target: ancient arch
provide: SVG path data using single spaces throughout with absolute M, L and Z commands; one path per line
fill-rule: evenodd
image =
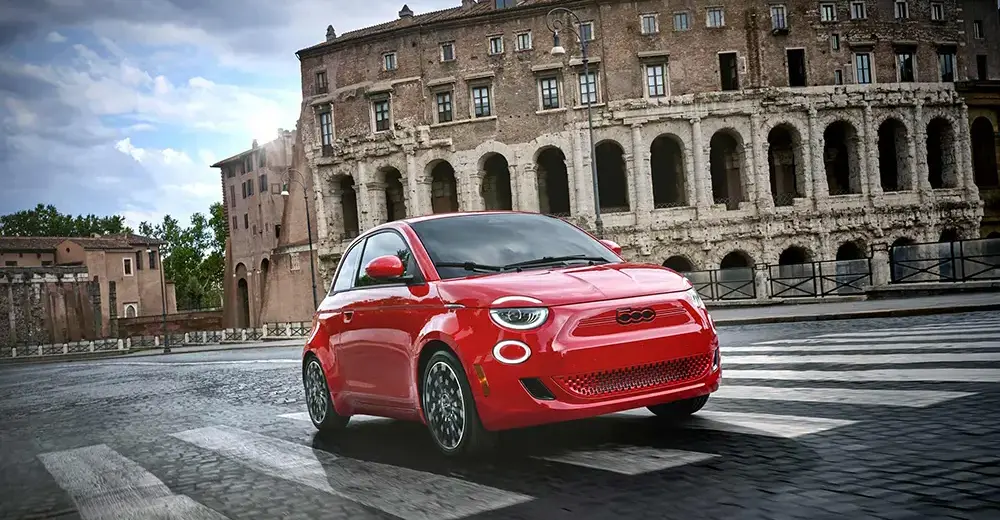
M 937 117 L 928 122 L 926 137 L 928 176 L 929 183 L 933 189 L 950 188 L 956 188 L 960 186 L 957 164 L 955 131 L 951 122 L 945 118 Z
M 607 140 L 596 144 L 595 153 L 597 166 L 600 204 L 601 212 L 627 212 L 629 208 L 628 186 L 624 150 L 620 144 L 612 140 Z
M 912 189 L 909 185 L 911 166 L 908 140 L 908 131 L 905 125 L 898 119 L 890 117 L 882 122 L 877 131 L 878 162 L 880 181 L 883 191 L 888 192 Z
M 402 174 L 398 169 L 392 166 L 385 166 L 376 171 L 380 181 L 384 185 L 385 203 L 385 218 L 387 222 L 403 219 L 407 217 L 406 198 L 406 190 L 402 182 Z
M 456 212 L 459 210 L 457 188 L 457 181 L 454 169 L 448 161 L 444 160 L 437 160 L 428 165 L 431 181 L 432 213 L 436 214 Z
M 652 143 L 650 149 L 650 156 L 651 178 L 654 206 L 656 208 L 665 208 L 685 206 L 689 204 L 686 194 L 686 181 L 684 167 L 684 154 L 681 139 L 672 134 L 664 134 L 657 137 Z
M 715 204 L 725 204 L 728 210 L 735 210 L 739 208 L 739 204 L 745 200 L 745 190 L 743 185 L 745 168 L 745 153 L 742 139 L 738 133 L 731 129 L 723 129 L 716 132 L 712 137 L 710 143 L 710 166 L 713 200 Z
M 993 123 L 987 117 L 977 117 L 971 125 L 971 137 L 973 165 L 975 182 L 980 187 L 992 187 L 1000 185 L 1000 173 L 998 173 L 997 154 L 997 139 L 994 133 Z
M 511 178 L 508 161 L 504 155 L 497 153 L 489 153 L 480 161 L 481 165 L 480 171 L 484 172 L 482 181 L 481 194 L 486 210 L 513 210 Z
M 768 160 L 772 198 L 775 206 L 787 206 L 792 205 L 795 198 L 805 196 L 804 187 L 800 181 L 802 174 L 801 170 L 805 167 L 802 151 L 801 136 L 795 127 L 785 122 L 776 126 L 768 134 Z
M 535 158 L 539 203 L 539 209 L 541 213 L 556 215 L 570 215 L 570 197 L 568 171 L 566 163 L 566 156 L 560 148 L 553 146 L 547 146 L 538 151 Z
M 849 121 L 839 120 L 828 125 L 824 132 L 824 157 L 825 169 L 829 192 L 831 196 L 862 193 L 860 142 L 857 130 Z
M 680 255 L 675 255 L 664 261 L 662 265 L 675 271 L 682 273 L 694 271 L 694 265 L 687 257 Z
M 357 194 L 353 177 L 349 175 L 341 175 L 338 181 L 338 185 L 342 212 L 344 234 L 343 238 L 348 239 L 358 237 L 360 230 L 358 203 Z
M 751 268 L 754 264 L 753 259 L 745 252 L 741 250 L 733 251 L 724 256 L 720 263 L 720 269 Z

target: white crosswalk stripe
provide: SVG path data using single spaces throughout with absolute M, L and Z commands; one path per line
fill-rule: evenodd
M 697 463 L 718 457 L 718 455 L 681 450 L 667 449 L 660 449 L 638 446 L 620 446 L 603 449 L 572 451 L 556 455 L 547 456 L 538 458 L 545 460 L 617 473 L 627 475 L 637 475 Z
M 827 334 L 814 337 L 818 339 L 835 338 L 864 338 L 895 337 L 900 338 L 904 337 L 939 336 L 957 336 L 964 337 L 970 335 L 996 337 L 996 330 L 991 328 L 985 329 L 974 328 L 970 329 L 955 330 L 951 329 L 937 329 L 929 331 L 914 330 L 904 331 L 873 331 Z
M 691 417 L 676 423 L 677 428 L 730 432 L 781 438 L 795 438 L 853 424 L 857 421 L 849 420 L 756 413 L 728 412 L 703 410 Z M 612 416 L 633 416 L 646 417 L 654 415 L 644 408 L 617 413 Z
M 885 369 L 842 371 L 808 370 L 803 371 L 791 370 L 742 370 L 736 369 L 724 371 L 724 378 L 733 379 L 753 379 L 770 380 L 864 382 L 969 382 L 992 383 L 1000 382 L 1000 369 L 981 368 L 923 368 L 921 369 Z
M 873 351 L 913 351 L 917 352 L 927 350 L 963 350 L 986 349 L 1000 349 L 1000 344 L 992 341 L 988 342 L 946 343 L 905 343 L 883 344 L 849 344 L 845 343 L 825 344 L 820 343 L 814 344 L 803 344 L 795 343 L 784 345 L 767 345 L 757 344 L 733 347 L 723 346 L 722 351 L 724 356 L 729 353 L 758 352 L 794 352 L 799 353 L 803 351 L 815 352 L 860 351 L 864 352 Z
M 904 344 L 913 340 L 894 334 L 873 334 L 863 336 L 853 337 L 784 339 L 763 341 L 754 343 L 754 345 L 823 344 L 842 344 L 887 343 L 895 343 Z M 923 342 L 940 341 L 946 341 L 957 342 L 966 341 L 970 342 L 975 341 L 1000 342 L 1000 337 L 995 334 L 967 334 L 956 331 L 945 334 L 923 334 L 915 337 Z
M 906 327 L 899 327 L 872 329 L 872 332 L 924 331 L 930 332 L 937 331 L 942 331 L 955 330 L 955 325 L 926 325 L 928 326 Z M 1000 322 L 986 324 L 978 324 L 974 326 L 964 327 L 961 330 L 968 332 L 983 332 L 987 333 L 1000 331 Z
M 789 364 L 848 364 L 861 365 L 884 364 L 916 364 L 939 363 L 976 362 L 1000 362 L 1000 352 L 978 352 L 970 353 L 962 352 L 960 353 L 935 353 L 875 354 L 787 355 L 761 355 L 727 356 L 726 363 L 730 365 Z
M 186 520 L 226 520 L 227 517 L 183 495 L 174 494 L 161 480 L 141 466 L 103 444 L 62 451 L 39 454 L 39 458 L 60 487 L 71 497 L 77 508 L 80 517 L 85 520 L 146 519 L 150 518 Z
M 924 408 L 954 399 L 976 395 L 969 392 L 936 391 L 924 390 L 890 390 L 866 389 L 750 386 L 724 385 L 712 395 L 712 399 L 735 399 L 847 404 L 856 405 L 872 405 L 896 407 Z
M 203 428 L 172 434 L 174 437 L 204 449 L 214 451 L 264 474 L 291 481 L 356 502 L 403 519 L 457 519 L 529 501 L 532 497 L 485 486 L 459 479 L 387 464 L 344 458 L 303 445 L 230 427 L 219 426 Z

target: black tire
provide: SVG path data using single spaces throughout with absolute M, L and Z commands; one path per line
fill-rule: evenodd
M 332 397 L 327 384 L 325 373 L 320 362 L 316 356 L 310 355 L 305 361 L 303 368 L 303 382 L 306 398 L 306 406 L 311 421 L 318 430 L 325 432 L 341 430 L 348 424 L 351 416 L 343 416 L 337 413 L 333 405 Z
M 706 395 L 679 401 L 671 402 L 650 406 L 647 408 L 659 418 L 671 420 L 679 419 L 690 416 L 697 412 L 707 403 L 710 395 Z
M 472 391 L 461 364 L 453 353 L 441 350 L 434 353 L 427 362 L 422 375 L 420 394 L 422 407 L 433 442 L 442 453 L 449 456 L 471 456 L 489 453 L 495 447 L 498 433 L 485 430 L 478 415 Z

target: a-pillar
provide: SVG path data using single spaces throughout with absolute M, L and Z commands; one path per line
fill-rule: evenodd
M 652 188 L 650 169 L 650 155 L 646 153 L 642 133 L 642 124 L 632 124 L 632 129 L 633 169 L 632 189 L 634 209 L 636 216 L 636 223 L 641 229 L 649 226 L 651 222 L 653 209 Z
M 750 143 L 752 163 L 752 177 L 755 181 L 756 188 L 755 193 L 756 204 L 759 212 L 764 213 L 774 213 L 774 201 L 771 193 L 770 176 L 768 166 L 768 151 L 769 143 L 762 136 L 761 119 L 758 114 L 750 114 Z
M 824 140 L 822 131 L 818 125 L 818 111 L 811 107 L 808 112 L 808 145 L 805 150 L 807 154 L 811 168 L 811 186 L 815 207 L 819 207 L 821 203 L 829 197 L 829 190 L 824 161 Z
M 695 117 L 690 120 L 692 135 L 693 170 L 691 173 L 691 179 L 695 185 L 696 205 L 699 215 L 703 212 L 708 211 L 711 205 L 710 201 L 712 197 L 711 188 L 711 183 L 706 188 L 706 179 L 710 177 L 710 173 L 706 168 L 707 161 L 701 122 L 701 118 Z

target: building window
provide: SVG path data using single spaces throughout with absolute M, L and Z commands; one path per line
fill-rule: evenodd
M 690 26 L 690 21 L 688 12 L 677 12 L 673 14 L 674 30 L 677 31 L 684 31 L 689 30 Z
M 520 33 L 516 35 L 516 51 L 523 51 L 532 49 L 532 34 L 529 30 L 528 32 Z
M 16 267 L 18 266 L 18 262 L 16 261 L 5 261 L 5 267 Z
M 332 112 L 322 112 L 320 115 L 320 122 L 322 142 L 322 146 L 332 146 Z
M 136 270 L 143 270 L 142 257 L 141 251 L 136 251 L 135 254 L 135 266 Z
M 324 94 L 328 92 L 328 87 L 327 76 L 325 71 L 320 71 L 315 73 L 315 84 L 316 94 Z
M 724 91 L 739 90 L 738 58 L 737 53 L 733 52 L 719 53 L 719 60 L 721 89 Z
M 373 106 L 375 126 L 375 131 L 380 132 L 389 130 L 391 125 L 390 118 L 390 99 L 385 99 L 381 100 L 373 101 Z
M 899 82 L 915 82 L 915 75 L 914 56 L 912 52 L 907 51 L 905 52 L 899 52 L 896 54 L 898 78 Z
M 984 35 L 983 24 L 981 20 L 973 20 L 973 35 L 975 39 L 984 39 Z
M 770 11 L 771 11 L 772 29 L 775 30 L 783 30 L 788 28 L 787 22 L 786 9 L 785 5 L 772 5 Z
M 229 189 L 229 206 L 234 208 L 236 203 L 235 198 L 235 186 L 230 184 Z
M 148 251 L 148 264 L 150 269 L 157 269 L 157 251 L 150 250 L 152 251 Z
M 865 2 L 861 1 L 856 1 L 851 3 L 851 19 L 866 19 L 867 17 L 866 6 Z
M 442 123 L 451 122 L 453 119 L 453 111 L 452 94 L 451 90 L 446 92 L 440 92 L 436 94 L 437 120 L 438 123 Z
M 257 233 L 257 228 L 255 224 L 252 227 L 252 234 L 256 235 Z
M 246 180 L 247 197 L 250 197 L 254 195 L 254 185 L 252 179 L 251 179 L 247 181 Z
M 843 85 L 843 71 L 838 69 L 834 71 L 834 84 L 837 85 Z
M 393 71 L 397 69 L 397 56 L 395 52 L 390 52 L 383 55 L 383 65 L 385 71 Z
M 589 103 L 594 104 L 598 102 L 597 89 L 597 74 L 590 70 L 587 74 L 581 73 L 579 74 L 580 96 L 581 104 L 584 105 Z
M 645 14 L 641 16 L 641 24 L 642 34 L 647 35 L 655 34 L 659 32 L 658 21 L 658 16 L 655 14 Z
M 238 230 L 238 218 L 237 216 L 233 216 L 232 219 L 232 228 L 234 231 Z
M 663 97 L 667 96 L 667 75 L 666 64 L 652 64 L 646 66 L 646 85 L 648 97 Z
M 265 150 L 260 150 L 257 155 L 258 166 L 261 168 L 265 168 L 267 165 L 267 155 Z
M 48 267 L 53 266 L 53 261 L 45 260 L 44 259 L 41 263 L 41 266 L 44 267 Z
M 803 87 L 807 86 L 806 58 L 804 49 L 787 49 L 786 53 L 789 83 L 789 87 Z
M 944 21 L 944 7 L 942 3 L 932 2 L 931 5 L 931 20 L 936 21 Z
M 502 36 L 494 36 L 489 38 L 489 55 L 498 55 L 504 53 L 504 41 Z
M 941 82 L 955 82 L 955 55 L 950 52 L 939 52 L 939 63 Z
M 820 18 L 822 22 L 832 22 L 837 20 L 837 16 L 836 5 L 832 3 L 824 3 L 820 5 Z
M 262 173 L 259 177 L 258 190 L 262 194 L 267 192 L 267 175 Z
M 480 86 L 472 88 L 472 93 L 474 112 L 474 116 L 478 118 L 485 117 L 490 117 L 492 113 L 491 107 L 490 88 L 489 86 Z
M 584 22 L 579 25 L 579 35 L 583 41 L 590 41 L 594 40 L 594 27 L 593 22 Z
M 558 81 L 558 79 L 554 77 L 544 78 L 540 80 L 542 110 L 556 109 L 560 107 Z
M 226 178 L 232 178 L 235 176 L 235 172 L 234 168 L 230 167 L 224 167 L 223 170 L 225 172 Z
M 895 0 L 895 7 L 894 11 L 896 19 L 905 19 L 909 18 L 908 2 L 905 0 Z
M 123 258 L 123 268 L 124 276 L 133 276 L 133 262 L 132 258 Z
M 245 199 L 247 198 L 247 192 L 246 181 L 241 182 L 242 194 L 242 198 Z
M 836 34 L 831 34 L 830 39 L 831 45 L 831 49 L 835 51 L 840 51 L 840 35 L 835 33 Z
M 449 62 L 455 60 L 455 51 L 453 42 L 448 42 L 440 45 L 441 53 L 440 57 L 442 62 Z
M 988 79 L 988 74 L 987 55 L 976 55 L 977 73 L 977 79 L 984 81 Z
M 857 84 L 868 84 L 872 83 L 871 54 L 869 53 L 857 53 L 855 56 L 855 79 Z
M 249 229 L 250 225 L 249 224 L 249 219 L 248 214 L 245 213 L 244 216 L 244 229 Z
M 707 27 L 716 28 L 722 27 L 725 25 L 724 14 L 724 9 L 720 7 L 707 8 L 707 16 L 706 23 Z
M 280 238 L 281 234 L 281 225 L 279 224 L 275 224 L 273 230 L 274 228 L 274 234 L 275 238 Z

